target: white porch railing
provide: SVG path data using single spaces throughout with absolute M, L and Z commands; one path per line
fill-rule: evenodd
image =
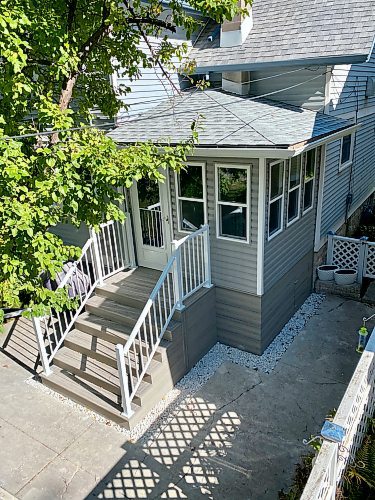
M 363 277 L 375 278 L 375 242 L 371 242 L 364 238 L 361 239 L 349 238 L 329 233 L 328 235 L 327 264 L 332 265 L 337 265 L 342 268 L 349 268 L 357 270 L 357 282 L 362 283 Z
M 116 345 L 116 353 L 122 399 L 123 415 L 129 417 L 133 414 L 131 404 L 166 330 L 176 310 L 181 310 L 185 299 L 202 287 L 211 288 L 209 229 L 207 225 L 180 240 L 172 242 L 175 249 L 152 292 L 128 340 L 125 345 L 120 344 Z
M 112 221 L 101 225 L 99 234 L 90 229 L 90 237 L 82 249 L 81 257 L 75 261 L 59 285 L 58 289 L 67 286 L 70 294 L 77 300 L 77 308 L 60 312 L 52 309 L 49 316 L 32 318 L 43 369 L 46 375 L 51 374 L 51 363 L 53 359 L 63 342 L 96 286 L 103 284 L 105 278 L 134 264 L 133 256 L 127 245 L 127 231 L 131 231 L 129 217 L 126 213 L 127 218 L 124 224 Z
M 302 496 L 300 500 L 335 500 L 337 487 L 341 485 L 346 468 L 354 461 L 356 453 L 360 447 L 365 434 L 368 419 L 373 416 L 375 405 L 375 327 L 362 355 L 335 416 L 333 422 L 345 429 L 345 436 L 342 444 L 324 441 L 318 455 Z

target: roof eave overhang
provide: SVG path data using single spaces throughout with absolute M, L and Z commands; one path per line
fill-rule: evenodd
M 312 140 L 299 143 L 293 145 L 289 147 L 289 151 L 293 151 L 294 153 L 292 156 L 298 155 L 307 150 L 312 149 L 324 144 L 340 139 L 344 136 L 354 132 L 361 126 L 360 122 L 359 124 L 352 125 L 339 129 L 332 133 L 316 138 Z
M 356 64 L 365 63 L 368 58 L 368 52 L 362 54 L 331 56 L 316 58 L 290 59 L 274 61 L 253 62 L 228 64 L 219 64 L 203 66 L 196 66 L 194 73 L 197 74 L 203 74 L 211 72 L 215 72 L 219 73 L 223 72 L 240 71 L 247 71 L 265 69 L 274 67 L 297 66 L 320 66 L 344 64 Z

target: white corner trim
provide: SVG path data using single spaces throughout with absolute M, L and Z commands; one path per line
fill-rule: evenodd
M 332 70 L 332 66 L 327 66 L 326 76 L 325 81 L 325 86 L 324 107 L 324 113 L 329 115 L 331 96 L 331 86 Z
M 326 152 L 327 148 L 324 144 L 321 157 L 322 161 L 320 166 L 319 177 L 318 195 L 317 202 L 316 221 L 315 230 L 314 247 L 314 251 L 318 251 L 320 247 L 320 242 L 321 238 L 320 237 L 322 216 L 323 198 L 325 177 L 326 157 Z
M 258 223 L 257 246 L 257 295 L 263 295 L 264 291 L 264 243 L 266 227 L 265 220 L 266 192 L 266 158 L 259 158 L 259 174 L 258 197 Z

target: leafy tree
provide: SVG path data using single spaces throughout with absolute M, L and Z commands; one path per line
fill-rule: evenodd
M 139 1 L 93 0 L 0 0 L 0 306 L 17 307 L 22 303 L 32 308 L 37 315 L 50 307 L 61 308 L 68 305 L 68 294 L 51 292 L 41 286 L 41 271 L 46 272 L 53 278 L 66 260 L 79 255 L 79 249 L 67 246 L 55 235 L 47 230 L 61 221 L 70 221 L 78 227 L 82 222 L 95 228 L 104 220 L 125 218 L 117 205 L 122 196 L 115 188 L 124 185 L 128 187 L 143 176 L 163 181 L 161 170 L 168 168 L 180 169 L 196 139 L 196 131 L 193 125 L 191 139 L 180 146 L 159 148 L 149 143 L 120 149 L 100 131 L 89 128 L 76 130 L 90 119 L 90 110 L 96 106 L 107 116 L 114 116 L 120 108 L 120 97 L 130 91 L 128 87 L 113 88 L 108 76 L 116 72 L 133 80 L 140 78 L 143 69 L 157 67 L 168 81 L 170 72 L 177 70 L 171 62 L 177 58 L 182 63 L 187 53 L 187 44 L 174 45 L 167 36 L 182 27 L 188 38 L 198 27 L 197 21 L 182 8 L 182 0 L 170 0 L 167 6 L 158 0 Z M 190 5 L 218 22 L 242 12 L 236 0 L 190 0 Z M 43 135 L 47 129 L 55 133 Z M 191 70 L 191 62 L 184 65 Z

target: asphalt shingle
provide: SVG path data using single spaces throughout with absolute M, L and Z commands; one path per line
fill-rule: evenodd
M 209 67 L 236 64 L 252 65 L 315 58 L 334 58 L 342 56 L 367 56 L 371 50 L 375 34 L 375 0 L 253 0 L 253 28 L 242 46 L 227 48 L 220 48 L 220 36 L 215 22 L 209 22 L 204 29 L 191 52 L 191 58 L 196 61 L 198 71 Z M 208 37 L 215 32 L 217 34 L 211 42 Z
M 199 117 L 199 146 L 246 147 L 288 147 L 295 144 L 331 134 L 336 131 L 350 126 L 351 122 L 323 114 L 258 97 L 243 97 L 215 90 L 198 91 L 194 90 L 164 102 L 150 111 L 136 118 L 131 118 L 109 133 L 110 137 L 120 144 L 128 144 L 148 141 L 164 144 L 176 144 L 191 138 L 191 123 Z

